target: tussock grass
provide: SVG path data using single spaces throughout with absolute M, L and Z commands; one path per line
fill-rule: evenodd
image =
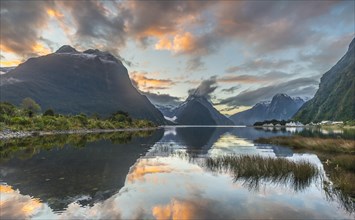
M 319 177 L 319 171 L 316 166 L 306 161 L 295 162 L 282 158 L 275 158 L 258 156 L 248 155 L 233 155 L 231 156 L 223 156 L 215 158 L 208 158 L 206 161 L 206 167 L 214 171 L 227 171 L 232 173 L 235 181 L 241 180 L 251 189 L 258 189 L 262 181 L 271 182 L 277 184 L 290 185 L 296 192 L 304 189 L 310 185 L 312 181 Z
M 266 138 L 258 138 L 255 142 L 259 143 L 281 145 L 291 147 L 294 149 L 305 149 L 314 151 L 318 151 L 332 153 L 355 153 L 355 140 L 337 139 L 334 138 L 330 139 L 326 139 L 315 137 L 305 137 L 294 135 L 296 136 L 281 136 Z

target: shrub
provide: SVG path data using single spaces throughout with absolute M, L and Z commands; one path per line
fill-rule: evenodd
M 54 116 L 55 114 L 53 110 L 51 109 L 47 109 L 43 114 L 43 116 Z
M 33 99 L 29 98 L 25 98 L 25 100 L 24 98 L 21 105 L 23 109 L 27 112 L 29 117 L 31 117 L 36 113 L 40 112 L 41 110 L 41 109 L 40 105 L 36 103 Z

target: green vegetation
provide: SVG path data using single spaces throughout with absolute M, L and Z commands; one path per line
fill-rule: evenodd
M 304 137 L 296 135 L 292 136 L 279 136 L 267 138 L 260 138 L 256 140 L 257 143 L 270 144 L 281 145 L 291 147 L 297 150 L 303 149 L 301 150 L 308 150 L 321 152 L 336 153 L 351 153 L 351 154 L 355 153 L 355 140 L 338 139 L 332 138 L 327 138 L 327 139 L 316 137 Z
M 57 114 L 51 109 L 46 110 L 43 114 L 40 114 L 40 106 L 31 99 L 27 98 L 22 101 L 21 109 L 9 103 L 4 102 L 0 102 L 0 126 L 2 130 L 23 131 L 44 131 L 67 130 L 97 129 L 107 129 L 130 128 L 137 128 L 152 127 L 156 126 L 152 122 L 145 120 L 140 120 L 132 119 L 126 112 L 118 111 L 110 116 L 111 117 L 105 119 L 101 118 L 96 114 L 91 117 L 86 116 L 85 114 L 81 114 L 72 116 L 68 116 Z
M 234 155 L 230 156 L 223 156 L 215 158 L 208 158 L 206 161 L 206 167 L 214 171 L 232 172 L 235 181 L 242 180 L 250 189 L 258 189 L 260 185 L 261 181 L 267 181 L 271 183 L 289 185 L 296 191 L 302 190 L 309 186 L 315 178 L 318 178 L 319 172 L 318 168 L 314 165 L 306 161 L 296 162 L 288 160 L 284 158 L 276 158 L 247 155 L 243 155 L 241 156 Z
M 319 122 L 323 120 L 342 121 L 349 121 L 354 120 L 355 112 L 355 101 L 354 97 L 355 91 L 355 76 L 354 72 L 355 66 L 355 60 L 354 56 L 355 50 L 355 40 L 353 39 L 346 54 L 328 71 L 322 76 L 319 88 L 314 97 L 303 105 L 298 112 L 294 115 L 293 119 L 304 123 Z
M 40 112 L 41 110 L 41 109 L 40 105 L 33 100 L 34 99 L 29 98 L 25 98 L 25 100 L 24 98 L 21 105 L 23 109 L 28 115 L 28 117 L 31 117 L 35 114 Z
M 279 120 L 274 119 L 272 120 L 267 120 L 260 122 L 256 122 L 252 125 L 255 126 L 263 126 L 263 124 L 271 124 L 275 125 L 279 124 L 283 126 L 287 125 L 285 124 L 291 122 L 291 120 L 283 120 L 279 121 Z

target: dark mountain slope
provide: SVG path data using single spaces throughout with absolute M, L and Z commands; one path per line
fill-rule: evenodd
M 279 120 L 287 120 L 291 118 L 297 111 L 301 107 L 304 102 L 301 98 L 297 97 L 298 98 L 292 98 L 285 94 L 277 94 L 273 97 L 271 102 L 265 102 L 257 103 L 255 106 L 248 110 L 234 114 L 230 118 L 235 124 L 240 125 L 253 125 L 255 122 L 274 119 Z
M 189 125 L 233 125 L 233 122 L 225 116 L 218 112 L 208 100 L 203 96 L 198 96 L 190 95 L 185 102 L 184 102 L 172 111 L 173 115 L 177 117 L 176 121 L 180 124 Z
M 69 46 L 63 46 L 55 53 L 35 58 L 31 58 L 14 69 L 5 74 L 1 75 L 1 101 L 8 101 L 15 104 L 19 104 L 26 97 L 30 97 L 40 104 L 43 109 L 51 108 L 60 113 L 67 114 L 76 114 L 82 112 L 88 114 L 99 113 L 100 115 L 107 116 L 118 110 L 127 111 L 133 118 L 147 119 L 160 124 L 165 123 L 163 116 L 150 102 L 147 98 L 139 93 L 133 86 L 128 75 L 127 70 L 122 63 L 111 54 L 97 50 L 88 50 L 81 53 Z
M 324 120 L 342 121 L 355 120 L 355 37 L 351 43 L 347 52 L 331 69 L 322 76 L 319 88 L 314 97 L 303 105 L 293 118 L 296 120 L 302 121 L 303 123 L 316 122 Z

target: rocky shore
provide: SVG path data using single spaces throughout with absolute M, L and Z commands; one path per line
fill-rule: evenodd
M 117 132 L 124 131 L 137 131 L 154 130 L 159 128 L 161 127 L 149 127 L 147 128 L 129 128 L 109 129 L 94 129 L 90 130 L 86 129 L 78 130 L 73 130 L 53 131 L 16 131 L 6 130 L 0 131 L 0 140 L 3 140 L 15 138 L 22 138 L 36 136 L 54 135 L 61 134 L 78 134 L 99 133 Z

